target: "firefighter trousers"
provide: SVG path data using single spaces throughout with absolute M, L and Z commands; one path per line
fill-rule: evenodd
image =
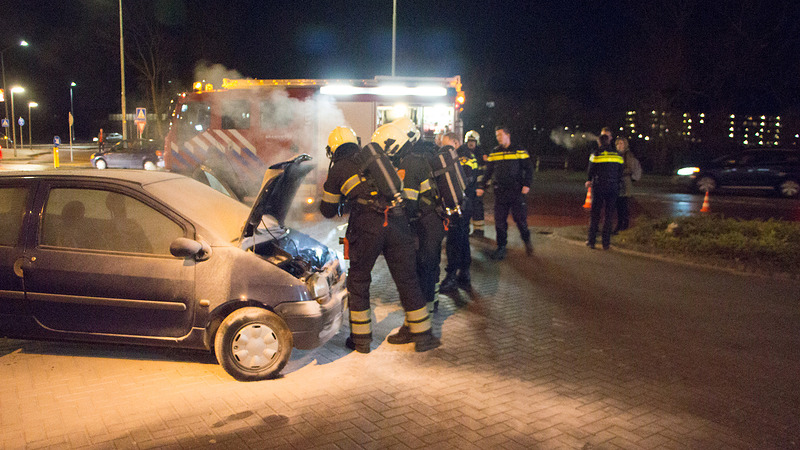
M 447 233 L 446 248 L 447 264 L 445 270 L 448 277 L 456 276 L 459 271 L 462 277 L 469 277 L 469 270 L 471 263 L 471 252 L 469 239 L 470 216 L 467 210 L 462 215 L 453 217 L 450 221 Z
M 507 243 L 508 229 L 508 225 L 507 218 L 510 212 L 514 221 L 519 229 L 520 235 L 523 242 L 530 242 L 530 233 L 527 223 L 527 208 L 525 195 L 521 194 L 521 186 L 518 190 L 514 188 L 510 189 L 495 189 L 494 208 L 497 247 L 506 247 Z
M 347 234 L 349 245 L 350 266 L 347 279 L 351 324 L 351 337 L 355 343 L 371 342 L 370 307 L 369 289 L 372 280 L 371 273 L 378 257 L 383 254 L 392 277 L 397 287 L 401 304 L 407 315 L 411 312 L 427 310 L 415 269 L 416 255 L 413 235 L 405 215 L 390 215 L 384 219 L 384 215 L 379 215 L 379 221 L 366 220 L 362 214 L 358 219 L 349 224 Z M 426 327 L 430 329 L 429 319 Z M 386 226 L 382 226 L 385 219 Z
M 416 270 L 421 287 L 422 293 L 426 303 L 432 305 L 435 299 L 435 285 L 439 281 L 442 244 L 445 234 L 443 222 L 439 215 L 434 212 L 429 212 L 413 223 L 412 227 L 417 235 L 418 243 L 418 247 L 416 259 Z

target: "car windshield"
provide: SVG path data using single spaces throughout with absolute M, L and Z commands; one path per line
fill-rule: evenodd
M 250 209 L 246 206 L 206 185 L 189 178 L 180 177 L 150 184 L 144 186 L 146 190 L 165 203 L 169 205 L 194 222 L 213 233 L 219 238 L 227 242 L 234 242 L 239 238 L 244 224 L 249 215 Z

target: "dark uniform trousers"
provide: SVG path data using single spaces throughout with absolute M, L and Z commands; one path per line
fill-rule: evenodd
M 504 247 L 507 245 L 508 227 L 507 218 L 510 211 L 512 217 L 518 228 L 523 242 L 530 242 L 530 233 L 527 223 L 527 208 L 525 196 L 521 193 L 522 186 L 518 188 L 506 188 L 496 187 L 494 194 L 494 209 L 496 233 L 496 239 L 498 247 Z
M 412 223 L 412 227 L 418 238 L 418 246 L 416 260 L 416 269 L 424 299 L 431 310 L 435 299 L 435 286 L 440 276 L 441 248 L 445 233 L 443 221 L 435 211 L 430 211 Z
M 347 287 L 349 294 L 349 305 L 351 312 L 351 337 L 355 343 L 369 343 L 371 339 L 369 286 L 371 282 L 371 271 L 378 257 L 383 254 L 392 277 L 397 287 L 402 306 L 406 312 L 406 320 L 412 333 L 422 333 L 430 330 L 430 321 L 416 271 L 411 263 L 416 259 L 413 233 L 404 214 L 399 210 L 386 216 L 375 211 L 362 211 L 355 217 L 351 214 L 348 229 L 346 234 L 349 244 L 350 267 L 347 280 Z
M 609 247 L 611 239 L 613 218 L 619 189 L 617 185 L 598 184 L 592 186 L 592 201 L 590 225 L 588 235 L 588 244 L 593 247 L 596 242 L 596 236 L 598 231 L 601 215 L 604 215 L 604 221 L 602 233 L 602 244 L 604 248 Z
M 445 270 L 448 276 L 455 276 L 458 271 L 464 276 L 468 276 L 468 272 L 471 264 L 471 252 L 469 239 L 470 227 L 470 217 L 476 217 L 471 212 L 475 204 L 472 197 L 464 201 L 464 207 L 461 214 L 451 217 L 448 225 L 446 247 L 447 264 Z

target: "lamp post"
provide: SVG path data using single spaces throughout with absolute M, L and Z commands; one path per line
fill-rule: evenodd
M 119 19 L 120 41 L 120 56 L 121 78 L 121 99 L 122 121 L 122 130 L 123 140 L 127 140 L 127 128 L 126 107 L 125 84 L 124 54 L 123 27 L 122 4 L 122 0 L 119 0 Z
M 14 93 L 20 93 L 24 92 L 24 88 L 17 86 L 11 87 L 11 112 L 12 118 L 10 123 L 12 130 L 12 136 L 14 147 L 14 156 L 17 157 L 17 141 L 15 131 L 15 123 L 14 116 L 15 118 L 14 107 Z
M 4 53 L 8 50 L 15 47 L 16 45 L 13 45 L 0 50 L 0 69 L 2 72 L 2 84 L 3 82 L 2 88 L 5 93 L 6 85 L 4 65 Z M 29 45 L 25 40 L 21 40 L 17 45 L 25 47 Z M 5 117 L 8 118 L 8 105 L 4 100 L 5 113 Z M 13 117 L 11 121 L 10 119 L 10 124 L 13 123 Z M 6 138 L 7 136 L 7 130 L 6 132 Z
M 77 86 L 77 85 L 74 81 L 70 83 L 70 112 L 72 116 L 73 120 L 70 124 L 70 136 L 74 135 L 74 118 L 73 97 L 73 87 Z
M 32 101 L 28 103 L 28 112 L 29 112 L 28 116 L 29 142 L 29 146 L 31 150 L 33 150 L 32 145 L 32 135 L 31 108 L 33 108 L 38 107 L 38 103 Z

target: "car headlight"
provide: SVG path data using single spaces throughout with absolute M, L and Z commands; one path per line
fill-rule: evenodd
M 328 295 L 329 291 L 329 284 L 327 279 L 325 276 L 321 276 L 320 273 L 313 273 L 306 281 L 306 285 L 313 300 L 314 299 L 323 299 Z
M 686 167 L 682 168 L 677 171 L 677 175 L 682 176 L 687 176 L 695 174 L 699 172 L 701 170 L 697 167 Z

